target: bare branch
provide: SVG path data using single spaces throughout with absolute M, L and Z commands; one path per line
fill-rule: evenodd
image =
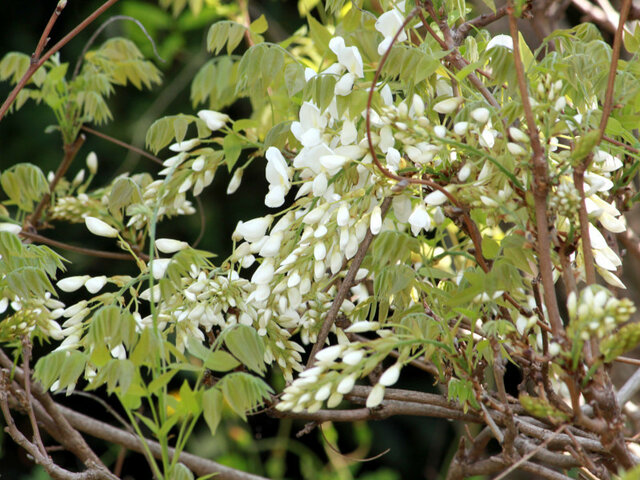
M 528 132 L 533 152 L 532 158 L 534 175 L 534 194 L 537 237 L 536 243 L 539 267 L 541 275 L 545 301 L 554 337 L 558 338 L 563 331 L 563 325 L 560 316 L 553 278 L 553 267 L 550 254 L 551 250 L 551 245 L 549 237 L 549 225 L 547 217 L 547 198 L 549 183 L 547 165 L 529 98 L 528 90 L 519 45 L 518 29 L 513 8 L 513 3 L 509 0 L 508 9 L 510 33 L 513 40 L 513 54 L 520 95 L 527 124 Z
M 145 157 L 160 165 L 164 164 L 161 159 L 149 153 L 142 149 L 129 144 L 112 137 L 83 125 L 82 130 L 104 139 L 110 142 L 127 149 L 137 154 Z
M 30 66 L 18 83 L 11 92 L 0 108 L 0 120 L 1 122 L 12 104 L 15 100 L 18 94 L 26 85 L 33 75 L 50 57 L 64 46 L 79 33 L 83 30 L 106 10 L 119 0 L 107 0 L 104 4 L 97 9 L 82 22 L 46 52 L 42 57 L 38 56 L 32 56 L 32 61 Z M 44 40 L 40 39 L 39 46 Z

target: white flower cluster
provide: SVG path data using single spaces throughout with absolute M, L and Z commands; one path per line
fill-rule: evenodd
M 56 320 L 63 316 L 65 306 L 61 301 L 54 299 L 48 291 L 43 298 L 36 298 L 22 299 L 16 296 L 11 299 L 5 296 L 0 297 L 0 315 L 7 313 L 0 326 L 0 337 L 15 339 L 19 335 L 31 335 L 36 329 L 46 337 L 60 341 L 68 332 L 62 329 Z M 14 314 L 7 312 L 10 307 Z
M 571 321 L 568 328 L 568 333 L 571 337 L 579 336 L 580 340 L 587 341 L 595 336 L 601 339 L 605 338 L 623 323 L 627 322 L 636 309 L 632 302 L 626 298 L 618 299 L 607 289 L 597 285 L 591 285 L 582 290 L 579 297 L 573 292 L 567 297 L 567 307 Z
M 343 397 L 351 392 L 357 380 L 362 374 L 361 364 L 367 360 L 367 353 L 373 352 L 356 343 L 350 345 L 345 343 L 327 347 L 317 353 L 315 358 L 316 362 L 313 367 L 305 370 L 286 388 L 276 408 L 282 411 L 290 410 L 294 412 L 299 412 L 305 410 L 312 412 L 319 410 L 325 401 L 328 408 L 334 408 L 342 401 Z M 366 404 L 367 408 L 376 408 L 383 400 L 386 387 L 394 385 L 397 381 L 403 366 L 402 362 L 397 362 L 383 372 L 367 397 Z M 368 363 L 374 366 L 381 360 L 378 355 L 372 353 L 369 359 L 374 360 Z

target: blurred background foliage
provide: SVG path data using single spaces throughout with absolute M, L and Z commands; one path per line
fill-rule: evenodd
M 297 439 L 296 435 L 305 425 L 291 420 L 280 421 L 261 415 L 250 417 L 248 426 L 230 415 L 213 439 L 205 428 L 195 433 L 187 450 L 225 464 L 273 478 L 397 480 L 416 478 L 439 479 L 464 432 L 460 425 L 437 419 L 399 417 L 371 424 L 327 425 Z M 104 125 L 89 125 L 107 135 L 142 148 L 148 127 L 161 116 L 195 112 L 204 106 L 194 106 L 190 98 L 190 84 L 199 69 L 213 56 L 204 49 L 208 27 L 217 20 L 239 16 L 238 3 L 215 0 L 195 1 L 202 9 L 197 17 L 187 9 L 177 15 L 160 7 L 164 0 L 122 0 L 61 50 L 61 60 L 74 65 L 90 37 L 105 22 L 109 22 L 96 41 L 94 47 L 115 36 L 127 37 L 162 71 L 163 83 L 150 90 L 138 90 L 134 87 L 118 88 L 108 101 L 114 120 Z M 264 163 L 256 160 L 245 172 L 241 188 L 229 197 L 225 192 L 229 177 L 227 169 L 219 169 L 213 184 L 200 195 L 196 214 L 160 224 L 158 236 L 176 238 L 193 243 L 200 238 L 198 247 L 211 251 L 224 259 L 231 251 L 230 237 L 238 221 L 267 214 L 263 200 L 268 187 L 264 179 Z M 56 169 L 62 157 L 61 140 L 57 132 L 45 133 L 46 127 L 55 123 L 55 118 L 46 106 L 28 102 L 20 111 L 5 118 L 0 126 L 0 171 L 20 162 L 33 162 L 46 173 Z M 12 51 L 32 52 L 57 0 L 4 2 L 0 19 L 0 56 Z M 84 165 L 88 152 L 96 151 L 99 161 L 99 173 L 93 186 L 110 181 L 114 175 L 124 172 L 158 171 L 158 164 L 90 133 L 67 176 L 70 180 Z M 264 0 L 248 2 L 251 21 L 264 14 L 270 25 L 265 35 L 268 41 L 281 41 L 304 24 L 300 10 L 321 19 L 316 0 Z M 43 479 L 47 478 L 5 434 L 0 432 L 0 477 L 21 479 Z M 108 466 L 122 461 L 122 478 L 151 478 L 142 456 L 90 439 Z M 50 45 L 54 44 L 103 2 L 96 0 L 70 1 L 52 31 Z M 73 263 L 68 266 L 72 276 L 76 270 L 97 274 L 124 273 L 122 263 L 110 265 L 102 260 L 84 257 L 70 252 L 60 252 Z M 76 394 L 61 402 L 102 420 L 117 423 L 99 402 Z M 76 244 L 82 245 L 89 235 L 84 225 L 65 225 L 64 239 L 74 236 Z M 233 118 L 240 118 L 249 114 L 249 101 L 239 99 L 226 110 Z M 563 17 L 553 20 L 566 28 L 580 21 L 580 13 L 569 8 Z M 109 21 L 115 15 L 130 16 L 140 21 L 155 43 L 157 52 L 137 24 L 128 20 Z M 428 390 L 429 386 L 418 385 L 407 375 L 398 387 Z M 57 464 L 74 461 L 63 452 L 53 452 Z M 10 90 L 9 82 L 0 82 L 0 98 L 5 99 Z M 540 38 L 531 30 L 528 39 L 535 44 Z M 386 452 L 368 462 L 353 461 Z M 44 233 L 55 240 L 57 234 L 55 228 Z M 376 1 L 366 5 L 376 10 Z M 514 371 L 514 387 L 519 378 Z M 105 250 L 113 246 L 106 240 Z M 99 238 L 90 236 L 94 245 Z M 167 159 L 167 151 L 158 155 Z

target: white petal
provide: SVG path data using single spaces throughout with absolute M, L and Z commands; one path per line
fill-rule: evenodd
M 219 130 L 221 128 L 230 120 L 229 116 L 216 111 L 208 110 L 202 110 L 198 112 L 198 117 L 204 121 L 209 129 L 213 131 Z
M 382 221 L 381 210 L 380 206 L 375 206 L 371 214 L 370 223 L 370 229 L 372 234 L 376 235 L 381 231 Z
M 443 192 L 439 190 L 435 190 L 427 195 L 424 200 L 427 205 L 434 206 L 438 206 L 443 204 L 447 202 L 447 196 Z

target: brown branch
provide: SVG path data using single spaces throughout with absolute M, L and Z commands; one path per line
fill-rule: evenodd
M 158 164 L 162 165 L 163 163 L 161 159 L 149 153 L 142 149 L 129 144 L 112 137 L 83 125 L 81 129 L 88 133 L 92 134 L 131 151 L 147 158 L 153 161 Z
M 544 291 L 545 302 L 554 337 L 558 338 L 563 331 L 563 324 L 560 316 L 553 277 L 553 266 L 551 258 L 551 247 L 547 214 L 547 197 L 549 186 L 548 169 L 533 112 L 529 99 L 527 84 L 519 46 L 518 28 L 514 14 L 513 3 L 509 1 L 507 11 L 509 18 L 510 33 L 513 40 L 513 50 L 514 62 L 520 95 L 527 123 L 528 131 L 533 152 L 532 158 L 534 174 L 534 196 L 537 238 L 536 243 L 539 267 Z
M 123 446 L 133 451 L 144 453 L 144 446 L 142 440 L 137 436 L 118 428 L 85 415 L 69 408 L 59 405 L 58 407 L 64 416 L 75 429 L 82 432 L 105 441 Z M 181 452 L 178 460 L 199 476 L 211 474 L 216 474 L 215 478 L 222 480 L 268 480 L 260 476 L 240 471 L 201 457 L 185 452 Z M 155 458 L 162 458 L 162 448 L 159 443 L 149 439 L 144 440 Z M 174 455 L 175 449 L 170 447 L 168 451 L 169 455 Z
M 82 134 L 80 134 L 73 143 L 64 145 L 64 156 L 49 186 L 49 192 L 45 194 L 32 214 L 27 219 L 28 223 L 36 229 L 44 209 L 48 204 L 55 189 L 60 179 L 64 176 L 85 140 L 87 138 Z
M 23 370 L 25 373 L 25 378 L 24 387 L 26 399 L 26 410 L 31 424 L 33 435 L 33 439 L 35 444 L 43 456 L 48 458 L 44 445 L 42 441 L 37 423 L 32 406 L 32 401 L 30 375 L 31 370 L 29 364 L 32 352 L 31 344 L 28 336 L 23 336 L 22 341 Z
M 345 277 L 338 290 L 330 308 L 324 320 L 316 341 L 314 344 L 307 363 L 307 367 L 311 367 L 315 362 L 315 356 L 317 352 L 323 348 L 329 333 L 336 319 L 349 290 L 352 286 L 356 275 L 372 241 L 374 236 L 369 228 L 362 242 L 359 246 Z M 381 204 L 381 214 L 383 219 L 391 205 L 392 197 L 386 197 Z
M 31 385 L 32 389 L 32 393 L 51 420 L 47 431 L 51 432 L 50 428 L 54 428 L 57 439 L 70 451 L 75 455 L 90 469 L 95 468 L 107 470 L 98 456 L 94 453 L 81 436 L 69 423 L 61 413 L 57 404 L 53 401 L 48 393 L 42 389 L 40 385 L 36 383 Z M 26 381 L 24 373 L 22 369 L 14 365 L 10 358 L 0 348 L 0 365 L 5 368 L 11 371 L 16 381 L 23 387 Z
M 455 44 L 459 46 L 470 33 L 472 29 L 478 29 L 486 26 L 505 16 L 507 13 L 507 6 L 504 6 L 497 9 L 495 13 L 487 13 L 465 22 L 453 31 L 453 37 Z
M 83 472 L 76 473 L 66 470 L 54 463 L 46 453 L 41 452 L 39 448 L 28 440 L 20 431 L 17 427 L 11 415 L 7 397 L 9 378 L 8 371 L 2 370 L 2 388 L 0 388 L 0 407 L 6 422 L 7 426 L 5 430 L 17 444 L 25 450 L 34 460 L 37 464 L 41 465 L 44 469 L 53 479 L 60 480 L 91 480 L 108 479 L 112 480 L 118 478 L 101 470 L 90 468 Z
M 612 55 L 608 78 L 606 91 L 601 120 L 599 128 L 600 134 L 598 143 L 601 141 L 606 129 L 607 124 L 613 108 L 613 99 L 618 62 L 623 39 L 624 26 L 629 13 L 632 0 L 623 0 L 617 28 L 614 36 L 614 40 L 612 50 Z
M 630 152 L 636 154 L 640 153 L 640 150 L 639 150 L 635 148 L 630 145 L 609 137 L 603 134 L 602 139 L 603 140 L 614 145 L 624 148 Z
M 579 217 L 581 241 L 582 245 L 583 261 L 585 270 L 586 284 L 591 285 L 595 284 L 596 280 L 594 259 L 590 237 L 589 228 L 590 223 L 586 207 L 586 202 L 584 188 L 584 174 L 589 161 L 575 167 L 573 174 L 574 180 L 574 184 L 580 196 Z M 592 157 L 592 154 L 587 157 Z
M 500 480 L 504 478 L 511 472 L 519 468 L 521 464 L 525 463 L 531 458 L 535 457 L 537 454 L 542 452 L 548 444 L 554 437 L 556 435 L 564 430 L 566 426 L 562 425 L 554 432 L 554 436 L 551 436 L 539 445 L 529 451 L 516 462 L 497 476 L 492 480 Z
M 64 46 L 79 33 L 83 30 L 106 10 L 119 0 L 107 0 L 104 4 L 97 9 L 45 53 L 42 57 L 35 55 L 36 51 L 32 57 L 30 66 L 23 76 L 6 99 L 0 108 L 0 120 L 1 122 L 12 104 L 15 100 L 18 94 L 25 86 L 34 74 L 50 57 Z M 38 47 L 43 41 L 42 37 L 39 42 Z M 67 3 L 63 0 L 62 4 L 63 6 Z M 44 41 L 46 43 L 46 38 Z
M 90 249 L 69 244 L 48 238 L 38 234 L 22 231 L 19 235 L 34 241 L 54 247 L 87 255 L 97 257 L 116 260 L 136 261 L 136 258 L 127 253 L 111 252 L 107 251 Z M 135 252 L 143 261 L 149 261 L 149 256 L 141 252 Z

